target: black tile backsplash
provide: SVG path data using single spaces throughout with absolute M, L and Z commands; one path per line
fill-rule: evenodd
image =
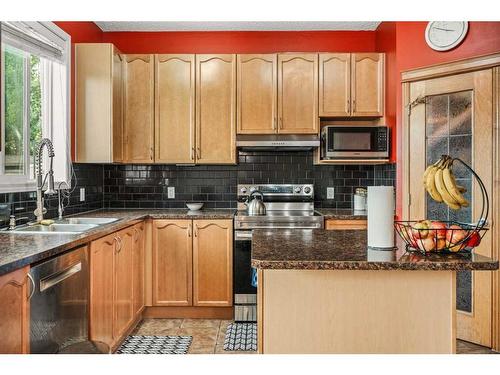
M 236 184 L 301 183 L 315 184 L 315 205 L 319 208 L 350 208 L 352 204 L 352 195 L 356 187 L 363 187 L 377 185 L 395 185 L 395 164 L 379 165 L 313 165 L 313 153 L 309 152 L 239 152 L 239 165 L 229 166 L 185 166 L 163 165 L 104 165 L 104 207 L 115 208 L 178 208 L 185 207 L 185 202 L 194 201 L 205 202 L 205 208 L 236 208 Z M 326 200 L 326 187 L 335 187 L 335 200 Z M 167 186 L 175 186 L 175 199 L 167 199 Z
M 320 208 L 350 208 L 352 204 L 352 194 L 356 188 L 377 185 L 395 185 L 395 164 L 377 165 L 313 165 L 313 156 L 312 151 L 298 152 L 239 152 L 238 165 L 188 166 L 162 165 L 120 165 L 74 164 L 76 188 L 64 213 L 71 214 L 102 208 L 184 208 L 186 202 L 193 201 L 205 202 L 205 208 L 236 208 L 236 194 L 237 184 L 308 183 L 315 185 L 315 207 Z M 17 217 L 28 216 L 33 219 L 33 212 L 36 207 L 36 192 L 0 193 L 0 204 L 7 204 Z M 47 213 L 45 217 L 52 218 L 57 216 L 57 195 L 46 200 Z M 326 200 L 326 187 L 335 187 L 335 200 Z M 175 199 L 167 199 L 167 186 L 175 186 Z M 79 187 L 85 187 L 87 197 L 83 203 L 79 201 Z
M 75 173 L 72 179 L 72 187 L 76 184 L 76 188 L 70 197 L 69 204 L 65 209 L 65 215 L 77 213 L 102 208 L 103 206 L 103 166 L 92 164 L 73 164 Z M 0 204 L 9 206 L 12 214 L 16 215 L 16 217 L 21 217 L 28 216 L 31 220 L 35 218 L 33 212 L 36 207 L 36 192 L 26 192 L 4 193 L 0 194 Z M 45 206 L 48 210 L 44 216 L 47 218 L 53 218 L 57 216 L 58 198 L 54 195 L 45 199 Z M 80 196 L 79 191 L 81 187 L 85 187 L 85 202 L 80 202 Z M 0 226 L 5 225 L 5 220 L 0 220 Z

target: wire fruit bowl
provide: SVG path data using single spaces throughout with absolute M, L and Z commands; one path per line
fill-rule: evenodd
M 470 166 L 460 159 L 456 158 L 452 158 L 447 155 L 443 155 L 440 160 L 433 165 L 437 166 L 443 160 L 445 165 L 451 166 L 454 162 L 458 162 L 466 168 L 476 179 L 480 189 L 482 200 L 482 207 L 480 213 L 480 219 L 475 223 L 471 224 L 454 221 L 433 221 L 429 220 L 411 221 L 395 221 L 394 226 L 396 231 L 406 244 L 407 250 L 414 250 L 422 252 L 425 254 L 434 253 L 471 253 L 473 249 L 479 245 L 487 230 L 487 221 L 489 210 L 489 199 L 485 185 L 477 174 Z
M 406 244 L 408 250 L 414 250 L 423 252 L 424 254 L 435 253 L 471 253 L 473 248 L 479 245 L 486 232 L 488 229 L 481 225 L 461 223 L 456 221 L 432 221 L 424 220 L 422 221 L 396 221 L 394 225 L 397 232 Z

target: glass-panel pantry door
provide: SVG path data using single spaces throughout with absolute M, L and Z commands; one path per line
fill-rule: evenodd
M 482 179 L 491 195 L 492 179 L 493 134 L 492 115 L 492 70 L 469 73 L 417 82 L 410 84 L 410 103 L 413 102 L 410 113 L 410 151 L 410 186 L 411 202 L 409 211 L 411 220 L 427 219 L 448 221 L 453 220 L 469 223 L 478 220 L 482 202 L 479 187 L 468 171 L 457 163 L 454 164 L 453 170 L 459 184 L 467 189 L 465 196 L 472 204 L 457 211 L 449 209 L 444 203 L 437 203 L 425 192 L 422 181 L 422 176 L 426 166 L 436 161 L 444 154 L 460 158 L 472 167 Z M 457 324 L 457 338 L 491 347 L 491 272 L 476 272 L 464 271 L 457 274 L 456 292 Z M 491 256 L 491 235 L 487 234 L 479 247 L 475 249 L 476 253 Z

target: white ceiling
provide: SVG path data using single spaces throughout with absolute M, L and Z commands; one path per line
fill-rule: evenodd
M 126 31 L 146 31 L 150 32 L 159 31 L 296 31 L 325 30 L 332 31 L 345 30 L 358 31 L 375 30 L 378 26 L 380 22 L 349 22 L 345 21 L 339 22 L 290 22 L 286 21 L 280 22 L 169 22 L 161 22 L 153 21 L 149 22 L 123 21 L 103 21 L 101 22 L 95 22 L 100 29 L 105 32 Z

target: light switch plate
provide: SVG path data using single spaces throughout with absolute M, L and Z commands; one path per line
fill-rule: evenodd
M 168 191 L 167 189 L 168 195 L 168 199 L 174 199 L 175 197 L 175 187 L 168 187 Z
M 327 187 L 327 199 L 332 200 L 334 199 L 334 187 Z
M 81 202 L 85 201 L 85 188 L 83 187 L 81 188 L 80 189 L 80 200 Z

